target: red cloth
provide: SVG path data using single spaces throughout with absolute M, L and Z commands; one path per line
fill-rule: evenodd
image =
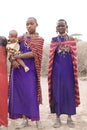
M 4 125 L 7 126 L 8 122 L 8 102 L 7 104 L 8 96 L 8 83 L 7 68 L 7 63 L 6 48 L 4 46 L 0 46 L 0 125 Z
M 29 40 L 26 35 L 24 37 L 20 37 L 19 40 L 19 41 L 24 40 L 22 41 L 26 41 L 27 45 L 28 43 L 31 49 L 33 54 L 34 54 L 35 62 L 36 69 L 37 73 L 37 92 L 38 100 L 39 104 L 42 104 L 42 94 L 41 89 L 40 78 L 41 64 L 42 59 L 43 47 L 44 39 L 43 38 L 38 36 L 34 37 L 33 37 Z
M 49 60 L 48 75 L 48 86 L 49 100 L 49 104 L 51 100 L 51 86 L 52 88 L 51 83 L 52 69 L 53 61 L 55 52 L 55 48 L 56 49 L 58 44 L 64 44 L 69 46 L 71 50 L 71 54 L 73 62 L 74 77 L 75 85 L 75 99 L 76 105 L 77 107 L 80 103 L 79 89 L 78 82 L 78 71 L 77 62 L 78 64 L 77 59 L 77 53 L 76 42 L 73 40 L 70 41 L 69 39 L 69 41 L 61 42 L 62 43 L 58 42 L 52 42 L 50 46 L 50 51 Z

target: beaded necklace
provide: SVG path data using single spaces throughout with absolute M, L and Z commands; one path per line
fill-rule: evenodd
M 27 32 L 26 33 L 24 36 L 24 46 L 28 48 L 30 48 L 30 44 L 31 38 L 34 38 L 38 36 L 38 33 L 30 34 Z
M 57 39 L 59 44 L 59 47 L 58 47 L 58 53 L 62 53 L 64 54 L 70 51 L 70 47 L 68 45 L 63 44 L 63 42 L 61 41 L 61 38 L 64 38 L 64 41 L 66 41 L 69 40 L 69 36 L 66 34 L 65 35 L 58 35 Z M 60 38 L 60 37 L 62 37 Z
M 57 38 L 57 41 L 60 42 L 61 42 L 61 39 L 62 38 L 64 38 L 64 42 L 65 41 L 69 40 L 69 36 L 66 34 L 61 34 L 63 35 L 59 34 Z M 60 38 L 60 37 L 61 37 L 61 38 Z

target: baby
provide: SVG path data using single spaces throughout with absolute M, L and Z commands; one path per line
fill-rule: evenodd
M 13 56 L 14 59 L 14 55 L 18 54 L 20 57 L 21 53 L 19 50 L 20 48 L 18 41 L 18 35 L 16 30 L 11 30 L 9 33 L 9 39 L 8 43 L 6 47 L 9 54 L 9 56 Z M 26 66 L 22 59 L 18 58 L 15 60 L 24 68 L 25 72 L 29 71 L 29 67 Z

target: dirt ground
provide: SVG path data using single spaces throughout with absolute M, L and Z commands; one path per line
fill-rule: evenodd
M 43 105 L 40 105 L 41 121 L 44 128 L 42 129 L 45 130 L 52 130 L 57 129 L 62 130 L 66 129 L 67 130 L 87 130 L 87 77 L 80 78 L 79 81 L 80 94 L 81 100 L 81 104 L 77 109 L 77 114 L 73 116 L 72 117 L 73 121 L 74 119 L 75 124 L 75 128 L 69 128 L 66 123 L 67 117 L 66 115 L 62 115 L 61 118 L 62 124 L 60 128 L 53 128 L 53 126 L 52 126 L 55 120 L 55 113 L 54 115 L 50 114 L 49 106 L 48 101 L 48 93 L 47 82 L 47 78 L 45 77 L 41 77 L 42 90 L 43 98 Z M 23 128 L 20 130 L 37 130 L 36 125 L 36 123 L 35 122 L 31 122 L 29 119 L 29 122 L 30 126 L 28 127 Z M 4 130 L 8 129 L 9 130 L 15 130 L 15 125 L 16 121 L 19 122 L 17 121 L 21 121 L 20 120 L 12 121 L 9 118 L 9 124 L 8 128 L 2 129 Z

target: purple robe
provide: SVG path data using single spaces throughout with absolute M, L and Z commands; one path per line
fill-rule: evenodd
M 39 118 L 39 103 L 38 103 L 36 87 L 37 87 L 37 75 L 36 71 L 34 58 L 29 58 L 31 59 L 23 59 L 24 63 L 28 66 L 30 70 L 27 72 L 25 72 L 23 67 L 21 65 L 20 68 L 13 68 L 11 72 L 10 84 L 9 101 L 9 117 L 13 119 L 20 118 L 21 118 L 23 114 L 24 115 L 28 117 L 29 119 L 34 120 L 39 120 L 40 116 Z M 25 46 L 23 40 L 20 44 L 20 51 L 23 53 L 32 51 L 31 50 L 31 48 Z
M 74 83 L 75 85 L 74 80 L 74 75 L 73 66 L 71 54 L 70 52 L 62 53 L 58 53 L 58 51 L 59 45 L 56 49 L 54 57 L 53 67 L 52 74 L 52 96 L 53 108 L 51 108 L 51 113 L 55 113 L 59 115 L 64 114 L 66 114 L 71 115 L 76 114 L 75 97 L 75 92 L 74 87 L 75 89 Z M 58 37 L 54 38 L 53 37 L 53 41 L 61 40 L 59 41 L 63 42 L 64 40 L 64 39 L 59 37 L 59 39 L 56 38 Z

